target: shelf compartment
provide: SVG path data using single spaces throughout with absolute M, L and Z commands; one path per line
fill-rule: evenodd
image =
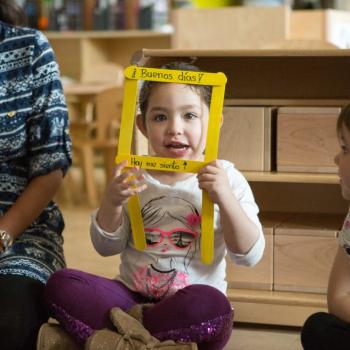
M 323 294 L 311 293 L 282 292 L 272 291 L 241 289 L 229 289 L 227 294 L 235 312 L 235 322 L 255 323 L 275 325 L 294 326 L 301 327 L 310 314 L 317 312 L 327 312 L 327 304 L 326 295 Z
M 338 175 L 334 174 L 327 174 L 305 173 L 280 173 L 275 171 L 269 172 L 243 171 L 243 173 L 247 180 L 253 182 L 271 182 L 294 183 L 333 184 L 339 184 L 339 179 Z

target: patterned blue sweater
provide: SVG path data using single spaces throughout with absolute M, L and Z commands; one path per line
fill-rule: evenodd
M 47 174 L 57 169 L 62 169 L 64 174 L 71 164 L 71 143 L 68 131 L 67 109 L 60 80 L 58 67 L 51 47 L 43 34 L 33 29 L 14 27 L 0 22 L 0 216 L 4 214 L 22 193 L 30 180 L 38 176 Z M 50 202 L 46 208 L 27 230 L 20 235 L 11 249 L 5 254 L 0 254 L 0 274 L 10 274 L 27 276 L 45 283 L 52 272 L 65 266 L 62 246 L 63 242 L 62 235 L 64 224 L 61 213 L 54 202 Z

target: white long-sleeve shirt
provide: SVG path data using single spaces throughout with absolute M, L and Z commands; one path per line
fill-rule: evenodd
M 144 251 L 138 251 L 134 246 L 131 232 L 127 206 L 124 205 L 122 223 L 116 232 L 108 233 L 99 227 L 96 220 L 96 211 L 92 214 L 91 236 L 94 247 L 101 255 L 106 256 L 121 254 L 120 272 L 118 278 L 130 289 L 147 297 L 159 299 L 174 293 L 179 289 L 191 284 L 206 284 L 214 287 L 225 293 L 227 288 L 226 275 L 226 264 L 225 257 L 227 252 L 235 264 L 253 266 L 260 260 L 263 254 L 265 243 L 262 227 L 258 218 L 258 209 L 248 183 L 241 173 L 229 161 L 221 161 L 226 172 L 233 192 L 248 217 L 258 226 L 260 233 L 259 238 L 247 254 L 236 254 L 226 249 L 223 232 L 220 222 L 220 215 L 217 205 L 214 206 L 214 258 L 212 264 L 206 265 L 201 262 L 200 253 L 200 240 L 201 230 L 200 223 L 202 192 L 199 188 L 196 174 L 172 185 L 162 184 L 145 171 L 145 182 L 149 188 L 139 194 L 142 215 L 144 223 L 147 246 Z

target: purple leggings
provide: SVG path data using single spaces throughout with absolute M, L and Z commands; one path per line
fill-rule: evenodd
M 126 312 L 135 304 L 153 302 L 139 294 L 131 291 L 119 281 L 109 279 L 71 269 L 62 269 L 52 275 L 47 284 L 45 294 L 46 302 L 53 317 L 57 319 L 64 328 L 80 343 L 84 343 L 95 330 L 106 328 L 114 329 L 108 315 L 112 307 L 119 307 Z M 222 350 L 230 337 L 232 330 L 233 311 L 226 296 L 215 288 L 205 285 L 191 285 L 180 290 L 172 296 L 156 302 L 153 306 L 143 311 L 143 323 L 145 327 L 152 335 L 161 340 L 190 341 L 197 343 L 200 350 Z

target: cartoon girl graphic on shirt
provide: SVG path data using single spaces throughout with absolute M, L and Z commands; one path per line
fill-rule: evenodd
M 141 293 L 159 299 L 175 293 L 179 289 L 183 288 L 189 284 L 188 267 L 198 249 L 199 243 L 200 216 L 197 210 L 192 203 L 179 197 L 170 197 L 162 196 L 151 200 L 144 205 L 141 211 L 144 223 L 147 248 L 151 261 L 145 266 L 136 271 L 134 275 L 135 287 Z

